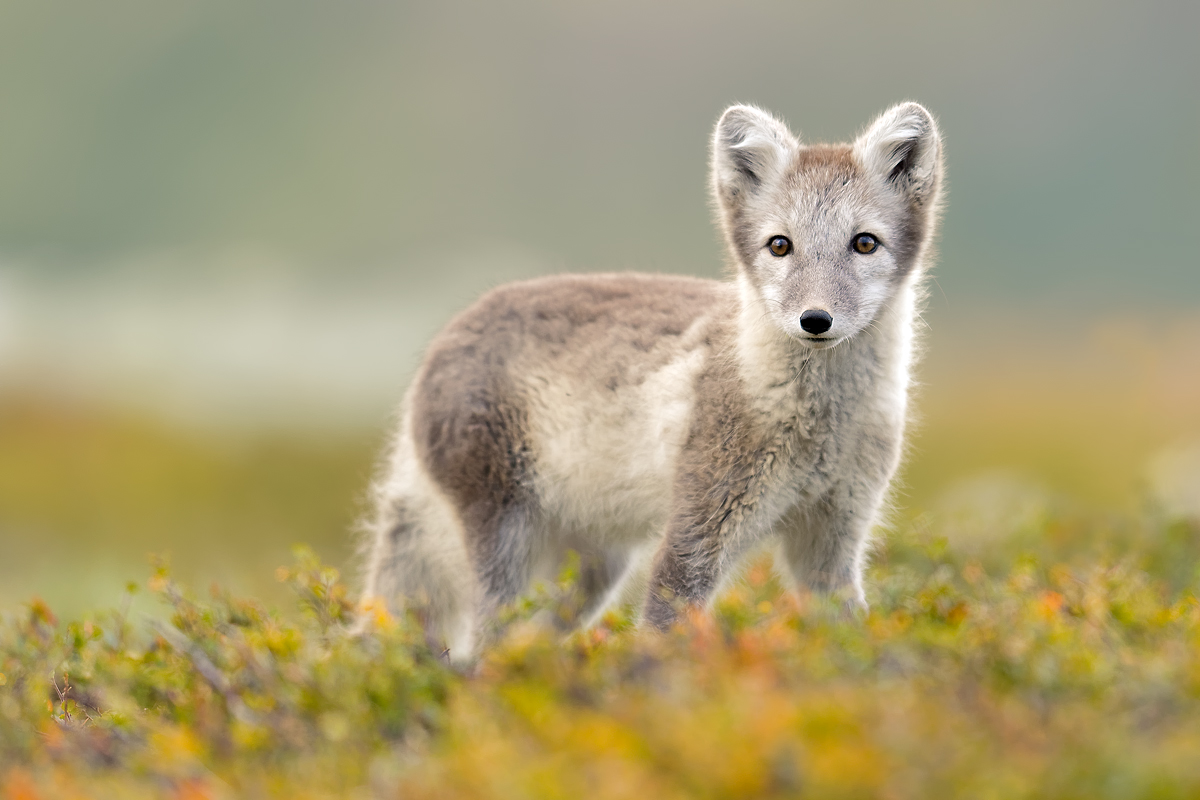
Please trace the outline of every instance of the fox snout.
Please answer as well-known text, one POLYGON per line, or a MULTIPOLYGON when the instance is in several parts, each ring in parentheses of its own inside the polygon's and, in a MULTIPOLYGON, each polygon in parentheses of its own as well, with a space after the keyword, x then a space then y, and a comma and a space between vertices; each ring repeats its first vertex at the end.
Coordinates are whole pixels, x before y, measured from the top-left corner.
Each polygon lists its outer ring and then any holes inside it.
POLYGON ((803 311, 800 317, 800 326, 806 333, 817 335, 827 332, 833 326, 833 317, 827 311, 819 309, 811 309, 803 311))

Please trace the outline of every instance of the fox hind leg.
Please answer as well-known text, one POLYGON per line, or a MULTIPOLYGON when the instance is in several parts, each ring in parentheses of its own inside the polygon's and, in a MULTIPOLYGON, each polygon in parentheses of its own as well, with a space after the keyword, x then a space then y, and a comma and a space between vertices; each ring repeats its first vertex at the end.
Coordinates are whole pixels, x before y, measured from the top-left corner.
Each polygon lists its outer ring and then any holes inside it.
POLYGON ((451 661, 469 660, 474 655, 475 643, 478 585, 465 548, 461 530, 451 511, 439 497, 410 489, 393 493, 379 501, 380 511, 368 547, 364 597, 382 599, 394 614, 412 609, 425 619, 427 633, 434 648, 446 648, 451 661))

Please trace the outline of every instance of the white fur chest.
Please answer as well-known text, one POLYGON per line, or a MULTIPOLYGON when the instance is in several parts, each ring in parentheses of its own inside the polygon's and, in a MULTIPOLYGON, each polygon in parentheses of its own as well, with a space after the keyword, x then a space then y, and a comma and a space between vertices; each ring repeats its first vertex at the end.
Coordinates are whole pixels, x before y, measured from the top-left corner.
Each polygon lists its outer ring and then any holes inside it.
POLYGON ((913 324, 915 292, 906 285, 868 330, 830 350, 812 351, 765 324, 749 324, 755 313, 743 309, 743 322, 738 343, 739 365, 750 403, 768 441, 774 436, 791 439, 778 445, 792 455, 772 481, 767 504, 776 518, 795 505, 815 501, 866 474, 888 480, 898 464, 906 420, 914 345, 913 324))

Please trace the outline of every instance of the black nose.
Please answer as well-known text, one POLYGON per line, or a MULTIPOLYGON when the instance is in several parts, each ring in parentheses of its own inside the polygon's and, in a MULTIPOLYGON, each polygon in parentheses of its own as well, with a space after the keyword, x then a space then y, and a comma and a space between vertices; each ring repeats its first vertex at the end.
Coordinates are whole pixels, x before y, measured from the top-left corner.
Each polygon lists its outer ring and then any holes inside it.
POLYGON ((800 325, 805 332, 812 334, 823 334, 831 328, 833 321, 832 316, 827 312, 823 310, 805 310, 800 317, 800 325))

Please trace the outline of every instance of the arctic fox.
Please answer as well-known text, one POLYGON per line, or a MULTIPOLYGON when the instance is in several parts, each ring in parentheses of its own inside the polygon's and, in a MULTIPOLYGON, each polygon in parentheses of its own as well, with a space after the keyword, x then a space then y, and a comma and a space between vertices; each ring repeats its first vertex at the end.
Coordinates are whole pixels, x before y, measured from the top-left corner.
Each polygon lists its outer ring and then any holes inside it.
POLYGON ((385 475, 375 487, 363 594, 396 608, 416 600, 454 660, 471 659, 489 616, 524 590, 532 576, 571 550, 581 553, 589 608, 595 615, 647 563, 643 623, 665 629, 685 605, 704 606, 748 549, 774 543, 784 568, 802 588, 839 597, 848 607, 865 606, 862 579, 867 544, 901 454, 914 349, 914 320, 938 219, 942 164, 939 132, 930 112, 910 101, 887 110, 852 144, 804 144, 781 122, 759 108, 735 104, 720 116, 712 142, 711 188, 731 267, 728 281, 633 274, 558 276, 501 286, 459 315, 435 338, 406 397, 385 475))

